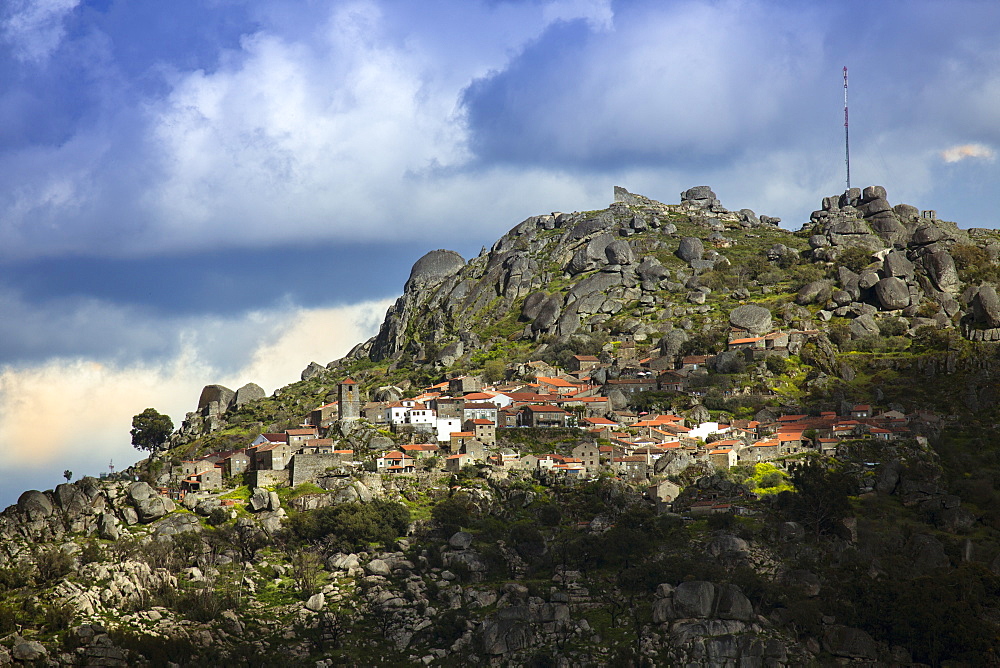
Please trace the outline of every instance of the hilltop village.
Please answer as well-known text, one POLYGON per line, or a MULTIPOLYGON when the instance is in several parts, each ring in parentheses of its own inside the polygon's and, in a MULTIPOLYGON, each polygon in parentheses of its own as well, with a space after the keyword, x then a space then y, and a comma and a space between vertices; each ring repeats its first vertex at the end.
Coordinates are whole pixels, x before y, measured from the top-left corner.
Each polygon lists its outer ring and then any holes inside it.
MULTIPOLYGON (((520 470, 545 478, 590 479, 605 475, 650 485, 650 496, 667 510, 682 488, 670 480, 696 464, 702 473, 767 462, 782 468, 808 454, 834 456, 841 441, 864 439, 884 442, 917 437, 940 428, 940 417, 928 410, 909 414, 862 403, 813 415, 763 409, 750 419, 733 419, 726 423, 711 420, 709 411, 697 401, 706 394, 709 371, 720 363, 717 355, 659 355, 659 349, 642 348, 633 341, 619 341, 599 355, 573 355, 566 370, 538 360, 524 365, 531 381, 486 384, 481 376, 461 376, 427 387, 408 399, 395 387, 379 388, 380 401, 363 401, 357 382, 348 377, 337 383, 337 400, 314 408, 302 425, 276 433, 262 433, 241 448, 184 461, 164 478, 161 492, 181 499, 188 492, 216 491, 242 482, 253 488, 317 484, 322 487, 331 479, 367 473, 398 475, 456 473, 469 466, 489 467, 495 472, 520 470), (642 392, 688 397, 696 406, 684 416, 631 410, 630 401, 642 392), (559 430, 559 451, 545 452, 519 445, 518 430, 559 430), (383 435, 362 452, 356 452, 342 436, 364 427, 383 435)), ((818 331, 753 329, 730 325, 726 364, 785 359, 818 331)), ((219 412, 219 400, 233 399, 237 394, 219 385, 203 390, 201 409, 219 412)), ((737 308, 732 318, 737 323, 762 322, 757 306, 737 308)), ((723 396, 760 392, 760 388, 726 387, 723 396)), ((690 510, 729 511, 730 504, 718 503, 690 510)))

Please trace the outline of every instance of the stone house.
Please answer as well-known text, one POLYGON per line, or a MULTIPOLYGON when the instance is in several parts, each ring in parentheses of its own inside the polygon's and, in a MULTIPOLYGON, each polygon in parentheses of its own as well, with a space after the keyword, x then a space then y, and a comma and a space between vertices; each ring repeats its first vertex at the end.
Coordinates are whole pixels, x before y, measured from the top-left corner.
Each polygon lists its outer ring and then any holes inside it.
POLYGON ((657 386, 660 391, 679 392, 683 392, 685 387, 685 377, 673 370, 666 370, 657 377, 657 386))
POLYGON ((463 408, 466 402, 463 398, 445 397, 439 397, 433 401, 432 407, 436 412, 438 418, 451 418, 459 420, 463 420, 463 408))
POLYGON ((302 446, 304 442, 311 439, 319 438, 318 427, 302 427, 304 428, 289 429, 285 431, 288 445, 295 451, 302 446))
POLYGON ((474 438, 465 441, 462 446, 460 454, 466 454, 470 456, 475 463, 484 463, 486 460, 486 447, 482 442, 474 438))
POLYGON ((388 452, 376 459, 376 468, 378 472, 387 473, 412 472, 414 469, 414 459, 398 450, 388 452))
POLYGON ((619 475, 635 480, 647 479, 649 468, 647 457, 643 455, 628 455, 621 457, 616 457, 613 461, 613 468, 619 472, 619 475))
POLYGON ((184 477, 188 477, 199 474, 215 467, 215 462, 205 459, 200 459, 198 460, 190 460, 182 461, 181 466, 181 472, 184 477))
POLYGON ((462 452, 464 444, 468 441, 475 438, 474 432, 466 431, 460 431, 450 433, 450 452, 456 454, 462 452))
POLYGON ((840 441, 839 439, 830 437, 831 438, 819 438, 817 439, 821 453, 827 456, 832 456, 836 454, 837 446, 840 441))
POLYGON ((325 428, 330 426, 337 420, 339 413, 339 402, 331 402, 318 407, 311 411, 309 421, 311 425, 321 428, 325 428))
POLYGON ((298 451, 307 454, 328 454, 333 452, 334 448, 334 443, 333 439, 327 438, 317 438, 304 441, 298 451))
POLYGON ((448 392, 455 396, 460 396, 468 393, 481 391, 483 388, 482 379, 478 376, 459 376, 448 381, 448 392))
POLYGON ((716 448, 709 451, 708 456, 710 462, 717 467, 724 470, 736 465, 738 461, 738 452, 736 448, 730 447, 725 447, 721 448, 716 448))
POLYGON ((614 389, 618 389, 627 398, 637 393, 651 391, 656 391, 658 387, 657 379, 653 376, 640 378, 609 380, 604 386, 604 393, 607 397, 614 389))
POLYGON ((681 369, 691 371, 701 368, 706 366, 712 356, 704 355, 691 355, 681 358, 681 369))
POLYGON ((668 480, 664 480, 651 486, 647 490, 647 495, 654 503, 658 512, 669 512, 672 508, 672 503, 678 496, 681 490, 680 486, 668 480))
POLYGON ((565 427, 567 422, 568 412, 564 410, 551 406, 529 405, 523 407, 519 413, 519 426, 550 428, 555 427, 565 427))
POLYGON ((775 460, 779 455, 779 441, 775 439, 759 441, 747 447, 740 451, 740 463, 755 463, 775 460))
POLYGON ((440 452, 440 448, 438 444, 413 444, 409 445, 403 445, 399 447, 405 454, 416 459, 428 459, 435 456, 440 452))
POLYGON ((314 482, 318 476, 332 469, 338 469, 353 465, 353 450, 334 450, 327 453, 307 453, 301 452, 293 455, 288 466, 291 486, 295 486, 304 482, 314 482))
POLYGON ((497 426, 503 428, 516 427, 518 423, 519 408, 514 406, 510 406, 502 408, 498 411, 497 426))
POLYGON ((465 466, 473 463, 471 455, 462 453, 447 456, 445 463, 445 470, 452 473, 458 473, 465 466))
POLYGON ((572 453, 573 458, 580 460, 588 473, 596 473, 601 466, 601 455, 600 448, 596 442, 587 442, 580 444, 573 448, 572 453))
POLYGON ((787 349, 789 345, 789 337, 788 333, 782 332, 772 332, 766 335, 765 336, 765 345, 768 350, 773 350, 778 351, 787 349))
POLYGON ((224 477, 231 477, 240 475, 249 469, 250 458, 245 451, 237 451, 222 460, 222 469, 224 477))
POLYGON ((851 417, 854 419, 862 419, 871 417, 872 413, 872 406, 865 404, 854 405, 851 411, 851 417))
POLYGON ((761 336, 754 337, 740 338, 729 341, 728 346, 728 350, 752 350, 756 349, 763 350, 766 346, 765 337, 761 336))
POLYGON ((804 449, 803 430, 789 431, 780 430, 775 436, 779 442, 779 452, 782 454, 794 454, 800 452, 804 449))
POLYGON ((222 489, 222 470, 218 467, 213 466, 210 468, 189 476, 182 481, 181 488, 184 492, 212 491, 222 489))
POLYGON ((389 424, 389 402, 367 402, 360 410, 361 416, 370 423, 378 425, 389 424))
POLYGON ((270 444, 259 446, 254 455, 254 468, 257 470, 281 470, 286 467, 294 450, 291 445, 282 443, 270 444))
POLYGON ((488 446, 494 446, 496 443, 496 425, 494 421, 482 418, 465 421, 464 430, 473 432, 476 439, 488 446))
POLYGON ((552 377, 540 376, 535 379, 538 386, 539 393, 551 394, 555 394, 563 396, 575 394, 582 386, 578 383, 573 383, 562 378, 558 377, 552 377))
POLYGON ((575 372, 585 372, 591 370, 600 364, 599 358, 592 355, 575 355, 568 361, 569 370, 575 372))

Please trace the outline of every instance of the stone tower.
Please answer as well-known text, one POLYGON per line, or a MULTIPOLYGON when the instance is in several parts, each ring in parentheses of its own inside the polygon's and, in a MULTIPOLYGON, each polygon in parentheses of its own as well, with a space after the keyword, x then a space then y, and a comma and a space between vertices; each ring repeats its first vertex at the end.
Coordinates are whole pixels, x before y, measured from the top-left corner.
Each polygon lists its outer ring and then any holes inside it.
POLYGON ((359 390, 357 383, 352 379, 348 377, 338 384, 339 421, 352 421, 360 419, 361 404, 359 390))

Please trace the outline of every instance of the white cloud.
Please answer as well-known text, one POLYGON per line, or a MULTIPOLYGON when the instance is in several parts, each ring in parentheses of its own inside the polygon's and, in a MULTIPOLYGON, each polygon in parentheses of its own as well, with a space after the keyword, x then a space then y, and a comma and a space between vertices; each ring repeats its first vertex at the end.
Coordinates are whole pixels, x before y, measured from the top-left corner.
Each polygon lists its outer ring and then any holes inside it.
MULTIPOLYGON (((212 356, 202 344, 200 334, 207 332, 209 339, 219 324, 211 320, 177 334, 186 343, 174 357, 161 363, 110 364, 91 359, 55 359, 32 366, 0 368, 0 472, 5 480, 17 480, 22 472, 51 470, 53 480, 66 467, 79 475, 100 473, 111 458, 121 467, 142 458, 130 445, 131 417, 149 406, 169 415, 178 426, 187 412, 194 409, 202 386, 216 382, 235 388, 254 381, 268 392, 298 379, 300 371, 313 359, 324 364, 341 356, 374 333, 390 302, 381 301, 334 308, 288 311, 277 315, 286 326, 274 336, 267 328, 242 367, 234 372, 220 373, 212 356)), ((251 329, 261 324, 261 314, 249 314, 238 324, 251 329)))
POLYGON ((385 205, 411 195, 406 175, 433 166, 452 166, 463 159, 460 139, 449 122, 454 94, 426 88, 413 58, 403 50, 375 43, 377 16, 366 4, 339 11, 333 18, 321 44, 308 46, 261 32, 243 39, 243 50, 232 66, 212 73, 197 72, 180 77, 166 103, 155 110, 155 133, 166 168, 165 180, 155 185, 147 200, 160 219, 169 242, 191 238, 196 229, 202 238, 237 239, 251 243, 286 234, 377 238, 397 225, 385 205))
POLYGON ((982 144, 964 144, 950 147, 940 152, 940 156, 943 161, 947 163, 953 163, 972 158, 992 161, 996 157, 996 152, 991 148, 982 144))
POLYGON ((65 17, 80 4, 80 0, 6 0, 7 6, 4 10, 0 10, 0 37, 12 46, 15 56, 20 60, 32 62, 43 62, 58 48, 65 34, 63 23, 65 17))

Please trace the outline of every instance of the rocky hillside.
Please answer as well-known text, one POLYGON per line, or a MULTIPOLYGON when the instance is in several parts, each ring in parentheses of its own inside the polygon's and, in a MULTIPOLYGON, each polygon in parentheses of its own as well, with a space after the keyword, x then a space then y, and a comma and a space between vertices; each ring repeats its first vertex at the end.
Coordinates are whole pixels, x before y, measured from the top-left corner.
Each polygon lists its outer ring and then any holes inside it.
POLYGON ((627 334, 641 341, 670 326, 673 318, 709 313, 709 309, 688 307, 705 303, 697 293, 710 294, 695 276, 714 271, 727 275, 735 265, 722 249, 732 248, 733 260, 769 240, 778 252, 792 254, 806 244, 776 226, 777 218, 759 217, 747 209, 733 214, 722 207, 709 188, 701 187, 684 192, 680 205, 665 205, 616 187, 616 201, 607 210, 531 217, 514 228, 489 249, 467 263, 451 251, 432 251, 415 264, 402 296, 390 310, 377 337, 352 353, 368 355, 373 361, 409 355, 448 366, 475 349, 496 350, 512 339, 530 340, 567 339, 577 333, 627 334))
MULTIPOLYGON (((434 250, 419 260, 377 335, 340 360, 306 366, 301 379, 267 397, 252 383, 237 391, 209 384, 165 451, 127 471, 128 480, 85 480, 27 493, 0 514, 0 665, 435 665, 600 666, 997 665, 1000 634, 1000 451, 995 442, 1000 403, 1000 235, 991 230, 965 230, 906 204, 891 205, 883 188, 875 186, 827 198, 800 231, 790 232, 766 215, 725 209, 708 187, 691 188, 669 205, 617 188, 606 210, 532 216, 468 262, 453 251, 434 250), (576 353, 674 366, 686 355, 715 355, 698 396, 656 391, 614 399, 615 408, 666 411, 720 421, 774 419, 784 411, 815 415, 862 403, 919 417, 910 438, 885 443, 869 438, 842 441, 833 459, 813 453, 768 468, 693 466, 662 471, 642 484, 607 476, 584 482, 486 466, 405 476, 329 471, 320 485, 251 489, 234 479, 222 493, 194 493, 176 503, 155 492, 167 468, 193 455, 245 446, 255 435, 297 425, 350 374, 370 398, 415 395, 423 386, 465 373, 530 379, 533 360, 559 366, 576 353), (779 329, 796 332, 782 361, 746 360, 727 348, 730 329, 753 334, 779 329), (650 499, 650 485, 669 482, 682 490, 667 513, 650 499), (699 515, 706 503, 733 511, 699 515)), ((325 434, 360 454, 393 445, 401 436, 367 425, 325 434)), ((584 433, 546 437, 543 430, 511 430, 508 444, 537 438, 539 451, 567 451, 584 433)), ((616 360, 594 374, 603 383, 627 372, 616 360)))

